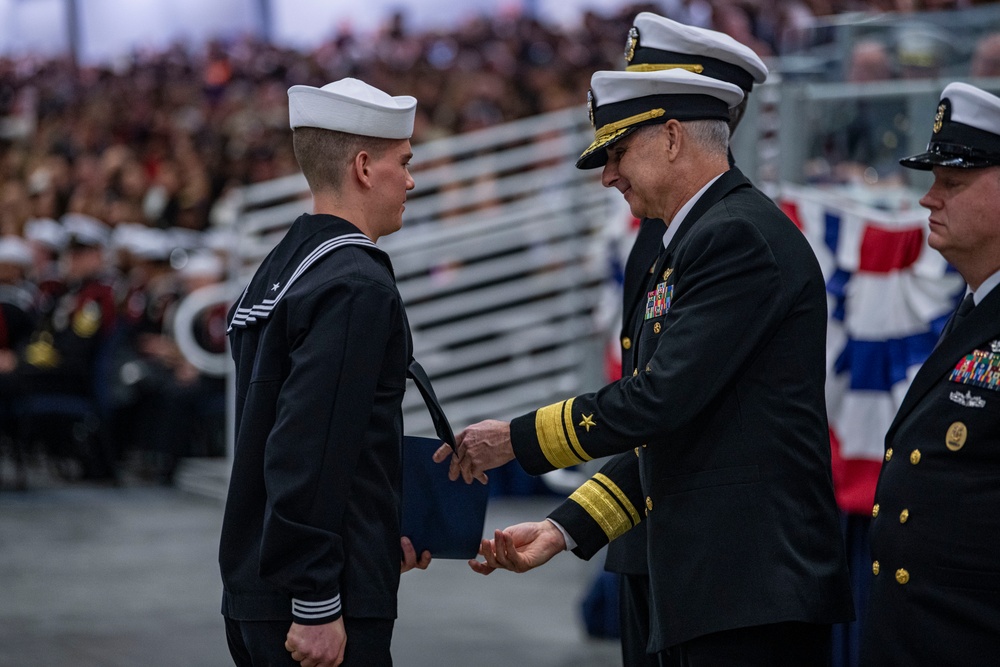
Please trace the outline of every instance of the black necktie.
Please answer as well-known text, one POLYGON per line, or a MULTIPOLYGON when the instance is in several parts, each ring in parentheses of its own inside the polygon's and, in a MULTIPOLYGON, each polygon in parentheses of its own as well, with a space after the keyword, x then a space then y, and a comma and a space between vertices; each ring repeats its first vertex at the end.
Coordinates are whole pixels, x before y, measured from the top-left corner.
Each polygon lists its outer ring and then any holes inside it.
POLYGON ((951 333, 960 323, 973 309, 975 305, 973 294, 971 292, 964 297, 942 334, 943 337, 951 333))

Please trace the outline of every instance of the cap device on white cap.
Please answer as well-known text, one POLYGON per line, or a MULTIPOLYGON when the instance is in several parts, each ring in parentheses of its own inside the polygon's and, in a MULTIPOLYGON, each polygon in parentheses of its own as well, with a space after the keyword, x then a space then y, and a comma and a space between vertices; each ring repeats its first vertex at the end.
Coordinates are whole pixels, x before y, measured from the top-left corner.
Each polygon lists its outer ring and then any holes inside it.
POLYGON ((591 122, 595 129, 595 140, 578 158, 576 165, 580 170, 605 166, 607 159, 606 148, 642 126, 661 124, 673 119, 683 121, 716 119, 729 122, 729 110, 739 104, 744 96, 743 90, 736 85, 679 69, 648 72, 626 72, 598 71, 592 76, 588 104, 591 122))
POLYGON ((761 83, 766 79, 768 72, 766 65, 750 48, 724 33, 683 24, 649 12, 641 12, 635 18, 628 36, 625 55, 628 71, 657 71, 667 69, 682 69, 739 85, 745 91, 751 91, 754 83, 761 83))
POLYGON ((959 82, 947 85, 942 93, 933 124, 932 135, 925 152, 899 160, 900 164, 906 167, 925 171, 937 166, 960 168, 978 168, 1000 165, 1000 98, 971 85, 959 82))
POLYGON ((391 96, 382 91, 354 78, 345 78, 319 88, 303 85, 295 85, 288 89, 290 128, 310 127, 372 137, 391 139, 407 139, 412 136, 415 115, 416 99, 410 96, 391 96))

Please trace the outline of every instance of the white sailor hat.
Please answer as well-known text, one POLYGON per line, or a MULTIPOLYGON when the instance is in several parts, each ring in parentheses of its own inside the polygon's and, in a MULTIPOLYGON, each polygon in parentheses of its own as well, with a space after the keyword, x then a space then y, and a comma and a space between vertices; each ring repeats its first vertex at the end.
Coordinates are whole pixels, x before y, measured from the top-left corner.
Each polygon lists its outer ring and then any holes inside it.
POLYGON ((1000 98, 966 83, 955 82, 944 87, 933 123, 932 134, 926 152, 901 159, 899 163, 905 167, 926 171, 938 166, 961 168, 978 168, 1000 165, 1000 98))
POLYGON ((319 88, 303 85, 292 86, 288 91, 290 125, 292 129, 299 127, 310 127, 338 131, 358 135, 391 139, 406 139, 412 136, 415 115, 416 99, 410 96, 391 96, 382 91, 354 78, 345 78, 319 88))
POLYGON ((60 252, 64 249, 67 243, 67 232, 56 220, 49 218, 36 218, 26 221, 24 228, 24 236, 27 240, 44 246, 51 251, 60 252))
POLYGON ((174 246, 168 232, 162 229, 149 227, 134 230, 128 237, 126 248, 134 257, 151 262, 163 262, 169 259, 174 246))
POLYGON ((627 71, 652 71, 679 68, 738 85, 747 92, 751 91, 754 83, 762 83, 767 77, 768 69, 761 59, 748 47, 724 33, 683 24, 649 12, 641 12, 635 18, 628 35, 625 53, 627 71))
POLYGON ((0 264, 5 264, 19 266, 23 268, 28 268, 32 266, 33 262, 33 255, 30 247, 25 240, 17 236, 3 236, 0 240, 0 264))
POLYGON ((218 256, 209 251, 201 250, 191 254, 186 263, 179 271, 182 278, 210 278, 221 279, 224 275, 224 263, 218 256))
POLYGON ((82 213, 67 213, 62 216, 61 221, 67 235, 69 245, 100 247, 106 246, 110 239, 110 228, 98 219, 82 213))
POLYGON ((578 169, 590 169, 604 166, 607 160, 606 148, 642 126, 665 123, 672 119, 682 121, 716 119, 729 122, 729 110, 739 104, 744 96, 743 90, 736 85, 680 69, 671 69, 650 72, 627 72, 599 71, 593 74, 588 99, 590 119, 595 129, 595 140, 578 158, 576 165, 578 169))

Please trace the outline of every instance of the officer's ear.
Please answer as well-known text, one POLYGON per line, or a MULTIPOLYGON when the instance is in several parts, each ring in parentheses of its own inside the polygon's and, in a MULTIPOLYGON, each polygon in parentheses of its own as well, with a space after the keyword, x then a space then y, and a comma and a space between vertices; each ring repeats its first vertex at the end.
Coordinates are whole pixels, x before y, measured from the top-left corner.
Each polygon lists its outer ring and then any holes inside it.
POLYGON ((671 119, 662 126, 660 139, 664 148, 665 154, 668 160, 673 161, 677 158, 683 145, 684 140, 686 139, 683 128, 680 122, 674 119, 671 119))

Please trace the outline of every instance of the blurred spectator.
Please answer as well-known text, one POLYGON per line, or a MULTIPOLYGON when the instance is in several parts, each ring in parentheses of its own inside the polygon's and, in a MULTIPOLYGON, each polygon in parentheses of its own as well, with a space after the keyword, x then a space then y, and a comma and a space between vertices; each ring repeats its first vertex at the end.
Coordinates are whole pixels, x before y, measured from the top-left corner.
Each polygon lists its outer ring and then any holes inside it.
POLYGON ((954 58, 953 38, 943 30, 933 26, 911 25, 898 32, 896 46, 896 57, 899 68, 899 76, 904 79, 922 79, 939 77, 943 66, 954 58))
MULTIPOLYGON (((97 368, 115 323, 114 299, 104 260, 104 249, 108 239, 108 228, 98 220, 81 214, 67 214, 63 221, 68 243, 60 262, 62 270, 60 282, 51 281, 39 300, 39 319, 22 346, 14 350, 0 350, 0 394, 13 414, 19 415, 19 438, 39 426, 49 430, 51 419, 54 401, 38 406, 25 399, 41 396, 66 396, 98 402, 97 368)), ((116 477, 115 463, 107 445, 95 430, 79 441, 66 432, 58 433, 55 440, 48 442, 50 454, 66 455, 78 459, 84 476, 97 479, 116 477), (74 442, 80 449, 65 451, 74 442)))
POLYGON ((1000 33, 992 33, 979 40, 972 58, 969 75, 975 77, 1000 77, 1000 33))
POLYGON ((846 76, 847 81, 857 83, 865 83, 893 79, 892 61, 887 48, 882 42, 875 40, 864 40, 856 43, 852 50, 848 65, 846 76))
POLYGON ((34 329, 36 317, 37 290, 31 282, 26 279, 33 266, 33 256, 31 248, 26 241, 16 236, 0 237, 0 350, 17 350, 25 344, 34 329))
MULTIPOLYGON (((905 100, 893 98, 872 98, 833 103, 828 111, 830 131, 825 135, 818 132, 815 139, 823 144, 812 152, 823 157, 810 163, 809 170, 825 180, 873 185, 898 184, 902 178, 898 160, 905 148, 905 139, 908 128, 905 100)), ((846 80, 851 83, 873 84, 893 78, 893 62, 887 46, 878 40, 868 39, 859 41, 853 46, 846 68, 846 80)))

